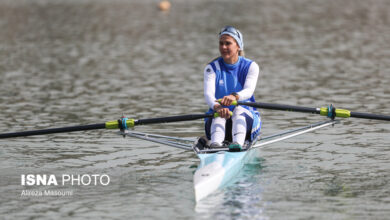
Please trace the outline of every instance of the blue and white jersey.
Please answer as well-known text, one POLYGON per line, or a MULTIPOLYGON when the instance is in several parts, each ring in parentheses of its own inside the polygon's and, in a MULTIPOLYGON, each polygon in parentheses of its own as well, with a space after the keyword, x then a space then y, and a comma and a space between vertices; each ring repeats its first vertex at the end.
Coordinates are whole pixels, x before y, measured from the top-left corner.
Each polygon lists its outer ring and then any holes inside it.
MULTIPOLYGON (((255 102, 253 94, 256 87, 258 77, 259 73, 259 66, 253 61, 246 58, 240 56, 238 60, 235 64, 228 64, 224 62, 222 57, 217 58, 206 66, 204 73, 204 93, 206 101, 211 110, 216 103, 216 100, 235 92, 239 95, 239 101, 246 101, 255 102)), ((229 106, 230 110, 234 110, 234 106, 229 106)), ((244 106, 250 109, 255 110, 251 107, 244 106)))

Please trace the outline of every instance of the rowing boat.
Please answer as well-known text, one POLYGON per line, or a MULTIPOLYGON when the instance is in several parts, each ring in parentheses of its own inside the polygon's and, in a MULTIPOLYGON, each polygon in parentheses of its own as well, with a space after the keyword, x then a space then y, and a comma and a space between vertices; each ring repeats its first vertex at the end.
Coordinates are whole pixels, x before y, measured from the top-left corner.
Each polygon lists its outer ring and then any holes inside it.
POLYGON ((228 143, 223 144, 225 149, 216 149, 208 148, 206 142, 202 137, 195 143, 193 148, 195 152, 200 160, 200 164, 193 177, 195 196, 195 200, 198 201, 206 197, 218 189, 221 188, 231 182, 238 174, 242 169, 242 168, 253 152, 251 148, 255 142, 246 142, 243 147, 243 150, 239 152, 229 152, 227 149, 228 143))
POLYGON ((224 149, 201 149, 207 147, 202 140, 198 138, 198 142, 194 145, 194 150, 197 154, 200 160, 200 164, 194 175, 194 180, 195 200, 198 201, 206 197, 218 189, 221 189, 227 185, 235 182, 234 180, 242 169, 246 162, 251 160, 256 154, 256 148, 281 141, 296 136, 319 129, 326 126, 333 125, 339 121, 331 120, 317 123, 287 131, 261 138, 257 138, 252 142, 246 142, 244 145, 243 151, 237 152, 229 152, 228 146, 227 142, 224 149))
POLYGON ((284 140, 331 125, 338 123, 338 120, 329 120, 294 129, 285 131, 264 137, 259 137, 251 142, 246 142, 243 147, 243 150, 239 152, 229 152, 228 143, 226 141, 221 148, 210 148, 208 144, 208 140, 204 137, 197 138, 196 140, 189 138, 183 138, 138 132, 131 130, 122 130, 119 134, 174 147, 185 150, 194 151, 200 160, 200 163, 193 177, 195 195, 195 199, 197 202, 205 198, 219 189, 222 189, 228 185, 234 183, 243 166, 255 156, 257 148, 284 140))
POLYGON ((353 112, 343 109, 336 109, 331 105, 327 107, 319 108, 313 108, 298 106, 265 103, 245 102, 236 101, 233 105, 245 105, 260 108, 275 110, 290 111, 317 114, 329 117, 331 119, 306 126, 282 132, 272 135, 264 137, 259 137, 251 142, 246 142, 242 151, 238 152, 230 152, 227 143, 221 148, 211 148, 207 145, 208 140, 204 138, 195 139, 191 138, 174 137, 155 134, 149 134, 127 129, 139 125, 197 120, 205 118, 218 117, 216 114, 197 114, 145 119, 128 119, 123 117, 118 120, 110 121, 103 123, 37 130, 6 133, 0 134, 0 139, 38 135, 99 129, 119 129, 120 135, 133 137, 181 149, 195 152, 200 160, 200 164, 194 175, 194 180, 195 200, 198 201, 205 198, 209 195, 218 190, 235 181, 238 174, 247 161, 252 158, 256 149, 262 146, 275 143, 290 138, 328 126, 333 125, 339 121, 335 117, 347 118, 352 117, 356 118, 371 119, 390 121, 390 116, 367 113, 353 112))

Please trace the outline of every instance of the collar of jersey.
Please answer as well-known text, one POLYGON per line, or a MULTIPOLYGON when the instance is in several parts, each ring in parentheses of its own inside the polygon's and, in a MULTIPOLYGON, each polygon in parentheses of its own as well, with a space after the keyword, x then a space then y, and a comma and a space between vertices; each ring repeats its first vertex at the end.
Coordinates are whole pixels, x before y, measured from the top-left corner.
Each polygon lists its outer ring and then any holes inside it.
POLYGON ((237 68, 241 60, 241 56, 239 56, 237 62, 233 64, 229 64, 225 63, 223 59, 222 60, 222 61, 228 70, 233 70, 237 68))

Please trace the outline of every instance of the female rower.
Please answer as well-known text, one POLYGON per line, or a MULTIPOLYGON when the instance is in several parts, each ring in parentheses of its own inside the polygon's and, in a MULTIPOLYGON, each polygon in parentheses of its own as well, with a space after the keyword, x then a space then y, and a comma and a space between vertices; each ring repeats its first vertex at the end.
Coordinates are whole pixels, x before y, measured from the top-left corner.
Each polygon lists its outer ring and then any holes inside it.
POLYGON ((255 90, 259 73, 259 66, 253 61, 243 57, 244 42, 241 32, 232 26, 225 26, 219 34, 219 51, 221 56, 215 59, 207 65, 204 71, 204 94, 206 102, 210 108, 209 113, 214 112, 218 112, 221 117, 206 119, 205 124, 206 136, 211 142, 210 147, 222 147, 224 140, 230 140, 229 151, 240 151, 246 140, 251 141, 260 133, 261 123, 260 114, 254 108, 246 106, 230 106, 234 100, 255 102, 253 94, 255 90), (233 116, 229 115, 232 110, 233 116), (219 103, 217 99, 221 99, 219 103))

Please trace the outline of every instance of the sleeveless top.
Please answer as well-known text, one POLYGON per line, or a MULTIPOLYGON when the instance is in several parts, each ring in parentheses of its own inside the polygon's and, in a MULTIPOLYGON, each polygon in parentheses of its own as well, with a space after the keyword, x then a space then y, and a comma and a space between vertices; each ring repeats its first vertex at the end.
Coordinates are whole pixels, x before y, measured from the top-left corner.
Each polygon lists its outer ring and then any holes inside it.
MULTIPOLYGON (((224 62, 222 57, 217 58, 208 64, 212 67, 212 68, 216 75, 215 86, 215 98, 220 99, 234 92, 238 92, 242 90, 244 86, 249 69, 250 66, 253 61, 249 59, 239 56, 238 61, 234 64, 228 64, 224 62)), ((253 94, 249 99, 245 100, 239 100, 242 101, 246 101, 255 102, 253 94)), ((242 106, 249 109, 254 110, 254 108, 246 106, 242 106)), ((234 106, 230 106, 229 109, 232 111, 234 108, 234 106)), ((210 69, 205 71, 211 71, 210 69)))

